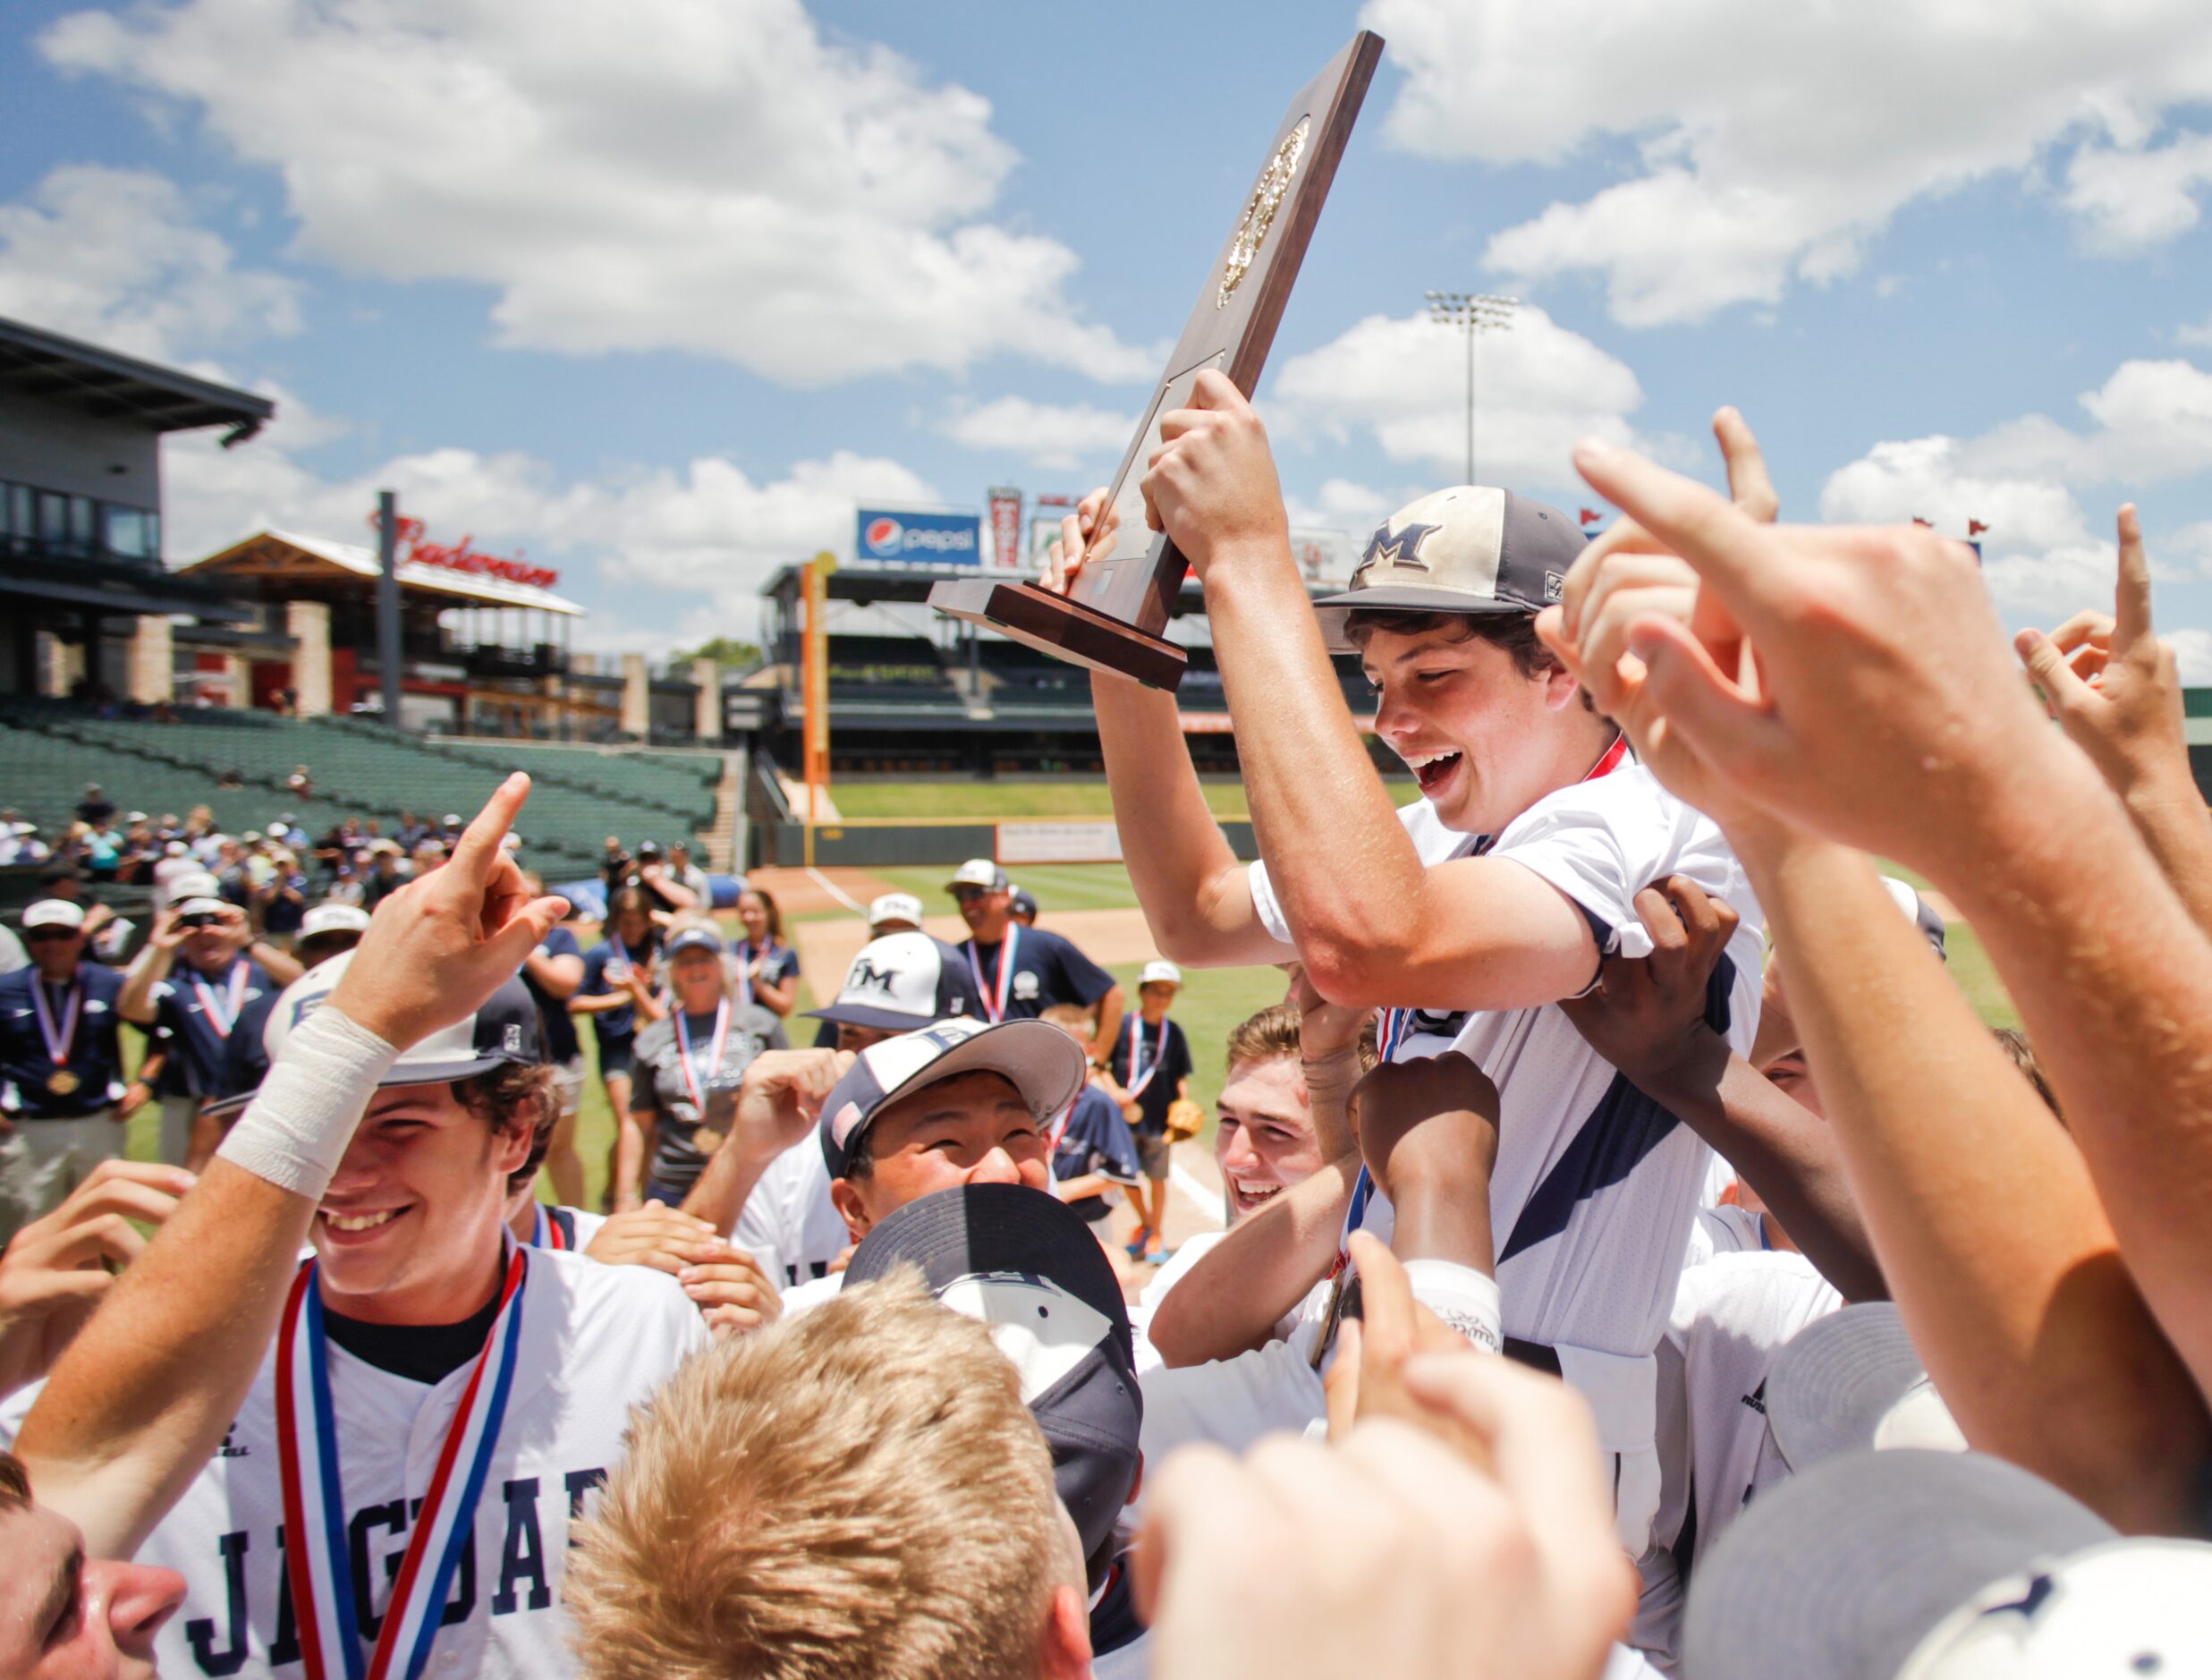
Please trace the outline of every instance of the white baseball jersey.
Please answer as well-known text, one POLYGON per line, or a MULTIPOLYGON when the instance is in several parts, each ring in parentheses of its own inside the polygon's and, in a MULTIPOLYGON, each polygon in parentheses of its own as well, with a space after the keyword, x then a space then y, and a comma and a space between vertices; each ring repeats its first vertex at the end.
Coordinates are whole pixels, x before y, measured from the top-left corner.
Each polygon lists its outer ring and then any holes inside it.
MULTIPOLYGON (((532 1250, 522 1300, 521 1342, 504 1426, 475 1514, 472 1547, 462 1554, 430 1661, 432 1674, 560 1676, 576 1671, 560 1591, 572 1519, 622 1454, 631 1407, 648 1398, 687 1355, 709 1340, 700 1314, 671 1277, 645 1267, 596 1265, 572 1252, 532 1250)), ((158 1664, 165 1676, 298 1674, 299 1643, 286 1580, 273 1345, 221 1448, 139 1551, 138 1561, 178 1569, 187 1582, 185 1603, 157 1636, 158 1664)), ((332 1343, 327 1356, 343 1477, 350 1564, 366 1635, 373 1640, 422 1498, 472 1366, 429 1386, 375 1368, 332 1343)))
POLYGON ((732 1243, 754 1253, 779 1291, 826 1276, 829 1264, 852 1243, 849 1229, 830 1197, 830 1178, 819 1141, 812 1134, 782 1153, 767 1167, 748 1197, 732 1236, 732 1243))
POLYGON ((1766 1250, 1770 1246, 1765 1234, 1762 1216, 1757 1211, 1734 1204, 1699 1207, 1694 1213, 1683 1260, 1685 1272, 1719 1255, 1766 1250))
POLYGON ((1650 1546, 1640 1565, 1645 1580, 1632 1642, 1672 1664, 1685 1586, 1698 1560, 1758 1492, 1789 1473, 1767 1430, 1764 1388, 1776 1357, 1800 1329, 1843 1307, 1843 1298, 1802 1256, 1791 1252, 1755 1250, 1719 1254, 1682 1272, 1667 1331, 1658 1348, 1657 1444, 1661 1492, 1650 1546))
MULTIPOLYGON (((1505 1333, 1526 1340, 1624 1357, 1648 1354, 1665 1321, 1708 1158, 1705 1143, 1600 1059, 1556 1005, 1512 1010, 1419 1014, 1394 1055, 1401 1060, 1455 1048, 1478 1063, 1501 1092, 1500 1148, 1492 1179, 1492 1210, 1505 1333)), ((1669 794, 1646 768, 1630 761, 1610 774, 1550 793, 1506 825, 1484 856, 1520 863, 1561 891, 1582 910, 1605 955, 1644 956, 1652 946, 1632 903, 1642 887, 1680 873, 1736 910, 1741 920, 1709 986, 1708 1018, 1738 1052, 1750 1048, 1760 999, 1763 915, 1744 874, 1716 825, 1669 794)), ((1475 847, 1475 840, 1444 828, 1424 800, 1399 811, 1425 862, 1433 866, 1475 847)), ((1250 877, 1257 910, 1272 932, 1287 941, 1290 930, 1260 864, 1250 877)), ((1370 1223, 1386 1218, 1379 1195, 1369 1207, 1370 1223)))

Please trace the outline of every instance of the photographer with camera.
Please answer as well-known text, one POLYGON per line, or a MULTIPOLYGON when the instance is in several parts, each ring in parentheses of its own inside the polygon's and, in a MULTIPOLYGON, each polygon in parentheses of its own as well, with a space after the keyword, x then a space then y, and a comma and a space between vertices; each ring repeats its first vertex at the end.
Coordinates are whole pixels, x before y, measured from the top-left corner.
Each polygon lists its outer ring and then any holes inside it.
POLYGON ((123 1018, 153 1033, 168 1053, 161 1085, 160 1158, 170 1165, 183 1165, 190 1151, 193 1123, 204 1097, 225 1094, 223 1077, 228 1040, 252 1003, 272 997, 305 971, 296 959, 254 938, 243 911, 217 896, 212 877, 183 878, 176 904, 158 914, 143 950, 127 972, 116 1006, 123 1018))

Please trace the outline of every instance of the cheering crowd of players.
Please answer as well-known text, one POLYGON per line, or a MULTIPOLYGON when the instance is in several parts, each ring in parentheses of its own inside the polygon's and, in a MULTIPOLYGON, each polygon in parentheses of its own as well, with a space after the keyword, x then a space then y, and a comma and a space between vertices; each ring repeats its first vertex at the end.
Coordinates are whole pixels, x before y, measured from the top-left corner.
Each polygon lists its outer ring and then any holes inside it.
MULTIPOLYGON (((1626 515, 1594 544, 1556 510, 1496 488, 1444 489, 1385 522, 1344 594, 1308 600, 1261 426, 1225 378, 1204 374, 1144 481, 1144 507, 1200 573, 1261 857, 1237 860, 1208 810, 1171 698, 1102 674, 1093 687, 1124 855, 1157 948, 1131 999, 977 860, 948 884, 969 938, 934 939, 915 898, 888 895, 805 1048, 788 1043, 801 979, 772 897, 748 885, 733 939, 665 859, 616 858, 602 941, 588 952, 506 844, 529 785, 510 777, 434 869, 282 952, 189 882, 126 973, 87 957, 81 905, 44 899, 22 917, 27 965, 0 978, 0 1173, 16 1231, 0 1263, 0 1673, 249 1674, 971 1676, 1902 1676, 2199 1672, 2212 1373, 2212 821, 2191 776, 2174 656, 2151 632, 2148 566, 2131 508, 2120 514, 2116 607, 2006 644, 1970 551, 1926 532, 1785 526, 1742 420, 1716 418, 1730 497, 1597 445, 1576 465, 1626 515), (1223 1230, 1166 1252, 1165 1214, 1196 1059, 1218 1055, 1223 1230), (157 1165, 116 1162, 123 1018, 184 1070, 157 1165), (1286 1000, 1195 1048, 1169 1014, 1185 967, 1282 967, 1286 1000), (585 1210, 572 1133, 587 1016, 618 1126, 607 1209, 585 1210), (1342 699, 1329 652, 1355 652, 1421 798, 1394 812, 1342 699), (2025 1024, 1992 1034, 1945 972, 1946 918, 1971 922, 2025 1024)), ((1115 517, 1098 496, 1069 519, 1046 581, 1064 588, 1115 517)))

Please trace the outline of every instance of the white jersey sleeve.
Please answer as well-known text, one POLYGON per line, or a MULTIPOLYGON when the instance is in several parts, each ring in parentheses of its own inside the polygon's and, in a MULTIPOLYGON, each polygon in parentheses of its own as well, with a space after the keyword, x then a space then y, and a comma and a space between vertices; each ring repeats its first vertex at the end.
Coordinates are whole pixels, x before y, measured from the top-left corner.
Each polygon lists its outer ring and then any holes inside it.
POLYGON ((1719 1254, 1761 1251, 1767 1247, 1760 1214, 1735 1204, 1700 1207, 1695 1211, 1683 1264, 1685 1269, 1700 1265, 1719 1254))
POLYGON ((1326 1421, 1326 1404, 1321 1379, 1309 1362, 1320 1326, 1307 1320, 1288 1340, 1276 1340, 1233 1359, 1180 1368, 1156 1367, 1140 1374, 1145 1409, 1140 1438, 1147 1464, 1158 1465, 1177 1447, 1201 1441, 1242 1454, 1266 1435, 1284 1431, 1301 1432, 1326 1421))
POLYGON ((848 1228, 830 1197, 830 1179, 819 1143, 810 1135, 778 1156, 766 1169, 748 1198, 731 1237, 733 1243, 752 1252, 780 1291, 826 1275, 828 1267, 852 1242, 848 1228))
POLYGON ((1555 791, 1506 825, 1487 856, 1511 859, 1535 872, 1580 905, 1593 921, 1611 932, 1599 938, 1607 955, 1646 956, 1653 946, 1632 903, 1636 893, 1670 875, 1681 874, 1736 909, 1755 940, 1764 921, 1745 873, 1713 821, 1669 794, 1647 768, 1632 763, 1604 776, 1555 791))

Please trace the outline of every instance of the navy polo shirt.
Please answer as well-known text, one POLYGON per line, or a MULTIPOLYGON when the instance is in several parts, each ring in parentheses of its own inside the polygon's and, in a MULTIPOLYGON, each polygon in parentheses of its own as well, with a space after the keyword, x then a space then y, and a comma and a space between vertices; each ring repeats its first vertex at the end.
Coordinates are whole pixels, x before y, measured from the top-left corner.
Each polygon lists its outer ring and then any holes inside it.
POLYGON ((229 1035, 208 1014, 203 992, 211 995, 218 1009, 229 1006, 233 973, 242 966, 245 972, 241 997, 240 1027, 246 1023, 248 1006, 281 990, 257 963, 241 954, 215 975, 205 974, 180 959, 151 991, 156 1008, 155 1027, 168 1055, 161 1084, 162 1094, 205 1097, 223 1094, 229 1035))
MULTIPOLYGON (((1074 1004, 1088 1007, 1101 1000, 1115 983, 1111 976, 1062 936, 1041 929, 1020 928, 1004 1019, 1035 1018, 1055 1004, 1074 1004)), ((972 939, 956 947, 962 962, 974 961, 983 997, 995 1001, 1003 944, 979 946, 972 939)))
MULTIPOLYGON (((598 996, 610 994, 619 988, 606 979, 606 970, 609 962, 625 956, 618 941, 610 936, 585 955, 585 976, 579 988, 580 995, 598 996)), ((635 1007, 627 1004, 620 1008, 590 1015, 597 1042, 625 1044, 636 1034, 635 1007)), ((657 948, 649 945, 641 952, 628 955, 633 967, 650 964, 657 948)))
MULTIPOLYGON (((47 1091, 47 1082, 57 1067, 45 1043, 33 999, 33 988, 44 984, 35 963, 0 977, 0 1106, 13 1119, 69 1118, 101 1111, 111 1105, 113 1089, 121 1086, 123 1066, 117 1005, 124 976, 102 964, 85 960, 79 964, 74 983, 82 988, 83 998, 68 1048, 66 1067, 79 1081, 76 1090, 62 1096, 47 1091)), ((58 1028, 67 1011, 66 993, 48 985, 45 992, 52 1022, 58 1028)))

